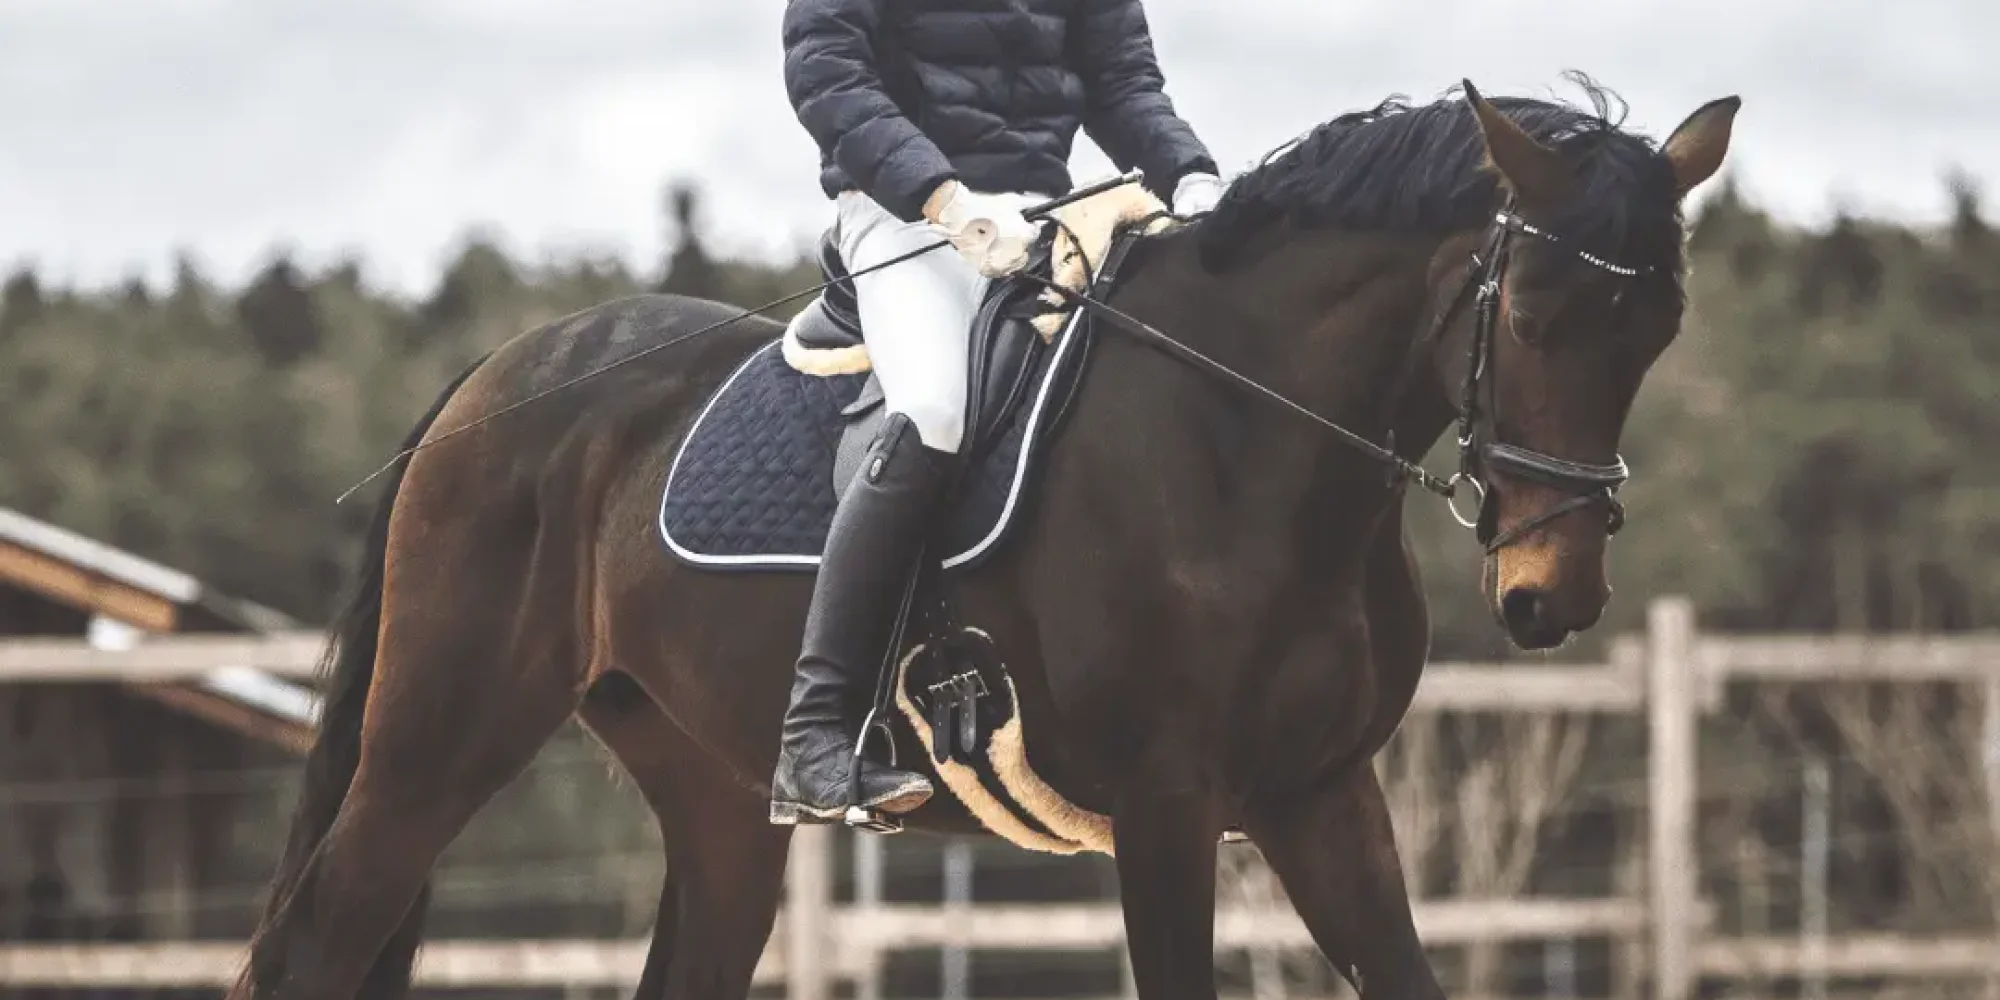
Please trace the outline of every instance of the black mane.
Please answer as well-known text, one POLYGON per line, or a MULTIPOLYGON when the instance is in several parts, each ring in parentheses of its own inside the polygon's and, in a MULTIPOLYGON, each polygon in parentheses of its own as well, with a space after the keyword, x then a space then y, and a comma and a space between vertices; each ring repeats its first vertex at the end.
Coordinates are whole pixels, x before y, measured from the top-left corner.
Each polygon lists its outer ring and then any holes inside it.
MULTIPOLYGON (((1477 122, 1455 89, 1437 102, 1415 107, 1395 96, 1373 108, 1336 117, 1268 157, 1262 165, 1237 178, 1199 229, 1203 259, 1225 267, 1249 238, 1272 223, 1287 219, 1302 227, 1448 234, 1487 226, 1499 199, 1497 174, 1488 166, 1477 122)), ((1562 217, 1549 220, 1550 227, 1567 241, 1613 261, 1678 274, 1683 223, 1670 166, 1649 139, 1623 130, 1609 115, 1615 95, 1578 73, 1567 77, 1586 92, 1593 109, 1528 98, 1493 97, 1491 103, 1544 144, 1583 152, 1580 195, 1562 217)))

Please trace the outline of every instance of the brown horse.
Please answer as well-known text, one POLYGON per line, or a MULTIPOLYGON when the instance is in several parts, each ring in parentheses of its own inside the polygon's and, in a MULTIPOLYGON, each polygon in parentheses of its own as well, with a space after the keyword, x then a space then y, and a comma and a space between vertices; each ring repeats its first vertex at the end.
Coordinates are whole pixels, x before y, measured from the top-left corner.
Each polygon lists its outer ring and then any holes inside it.
MULTIPOLYGON (((958 617, 989 634, 1012 675, 1034 771, 1052 793, 1109 823, 1138 992, 1147 998, 1215 997, 1211 954, 1216 839, 1233 826, 1255 839, 1326 958, 1373 996, 1441 996, 1414 929, 1389 818, 1370 760, 1403 718, 1428 653, 1428 613, 1403 530, 1404 484, 1364 442, 1391 442, 1399 461, 1415 460, 1457 420, 1463 445, 1459 490, 1475 489, 1487 588, 1497 619, 1520 646, 1547 647, 1593 625, 1609 597, 1604 562, 1624 472, 1616 449, 1634 393, 1682 321, 1682 199, 1721 165, 1739 101, 1706 104, 1659 145, 1617 127, 1594 86, 1591 110, 1525 99, 1485 100, 1468 85, 1464 95, 1413 108, 1396 102, 1329 122, 1240 178, 1211 216, 1136 241, 1093 326, 1089 360, 1010 537, 978 566, 946 575, 958 617)), ((736 314, 711 302, 647 296, 608 303, 517 338, 460 376, 409 437, 430 442, 517 400, 625 358, 632 362, 408 458, 379 507, 355 599, 335 628, 329 693, 288 847, 235 997, 296 999, 403 996, 419 936, 428 875, 439 853, 573 712, 618 756, 659 818, 669 869, 640 998, 744 997, 778 907, 790 829, 768 822, 766 794, 811 579, 807 573, 714 572, 668 555, 657 533, 662 483, 710 395, 781 328, 754 318, 640 357, 638 353, 736 314)), ((906 819, 916 829, 981 831, 963 802, 943 792, 906 819)), ((931 763, 901 730, 898 750, 931 763)))

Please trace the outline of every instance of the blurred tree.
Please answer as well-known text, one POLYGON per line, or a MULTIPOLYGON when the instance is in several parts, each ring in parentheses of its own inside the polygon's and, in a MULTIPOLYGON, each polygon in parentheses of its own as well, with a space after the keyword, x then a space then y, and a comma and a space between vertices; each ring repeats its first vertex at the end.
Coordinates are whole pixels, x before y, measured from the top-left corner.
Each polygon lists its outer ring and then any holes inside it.
POLYGON ((1725 175, 1718 190, 1706 200, 1692 222, 1689 241, 1689 251, 1704 261, 1718 259, 1724 261, 1738 279, 1747 282, 1757 282, 1767 273, 1777 252, 1776 237, 1770 217, 1746 202, 1733 176, 1725 175))
POLYGON ((666 198, 668 221, 669 249, 657 291, 706 298, 718 298, 724 294, 721 270, 708 252, 699 227, 700 194, 695 187, 685 182, 678 182, 669 187, 666 198))
POLYGON ((426 338, 463 328, 479 315, 483 303, 517 289, 520 281, 513 264, 495 243, 485 238, 476 236, 466 242, 456 259, 446 267, 437 290, 419 312, 419 328, 426 338))
POLYGON ((1961 169, 1948 171, 1946 183, 1952 206, 1950 231, 1956 248, 1962 251, 1982 247, 1991 239, 1992 231, 1982 214, 1982 193, 1976 178, 1961 169))
POLYGON ((120 289, 120 296, 125 305, 142 308, 150 305, 153 297, 152 292, 143 275, 134 273, 124 281, 120 289))
POLYGON ((310 293, 303 287, 301 275, 288 258, 280 257, 260 272, 237 302, 236 314, 250 340, 267 364, 275 368, 289 367, 320 349, 324 336, 310 293))
POLYGON ((1874 304, 1880 293, 1883 265, 1876 248, 1855 218, 1843 210, 1836 217, 1830 231, 1824 236, 1808 240, 1797 273, 1796 305, 1806 317, 1844 309, 1864 309, 1874 304))
POLYGON ((10 275, 0 290, 0 337, 36 320, 44 308, 40 283, 33 271, 24 267, 10 275))

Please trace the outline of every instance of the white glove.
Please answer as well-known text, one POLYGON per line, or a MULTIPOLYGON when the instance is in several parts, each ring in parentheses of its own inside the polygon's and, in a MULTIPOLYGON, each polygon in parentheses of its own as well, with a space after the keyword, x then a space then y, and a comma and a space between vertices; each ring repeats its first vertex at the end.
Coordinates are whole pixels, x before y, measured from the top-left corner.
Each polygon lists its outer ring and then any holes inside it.
POLYGON ((1224 190, 1224 185, 1220 178, 1213 174, 1199 172, 1186 175, 1179 181, 1173 194, 1172 209, 1175 215, 1184 218, 1207 213, 1217 204, 1224 190))
POLYGON ((1039 231, 1022 216, 1021 198, 976 192, 953 180, 933 195, 924 214, 944 230, 955 248, 986 277, 998 277, 1017 271, 1026 265, 1030 248, 1039 231))

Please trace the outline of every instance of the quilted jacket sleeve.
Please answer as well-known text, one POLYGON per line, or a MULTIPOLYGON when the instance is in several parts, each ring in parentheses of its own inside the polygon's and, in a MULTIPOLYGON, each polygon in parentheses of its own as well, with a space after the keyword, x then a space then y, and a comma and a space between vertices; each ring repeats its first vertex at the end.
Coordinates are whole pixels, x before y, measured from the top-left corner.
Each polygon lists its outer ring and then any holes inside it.
POLYGON ((1148 22, 1140 0, 1082 0, 1082 14, 1074 36, 1076 64, 1085 84, 1087 109, 1084 126, 1094 141, 1122 169, 1140 168, 1147 174, 1147 187, 1168 198, 1178 180, 1189 172, 1217 172, 1210 152, 1175 110, 1164 89, 1164 77, 1158 65, 1148 22))
POLYGON ((858 187, 904 221, 918 221, 924 201, 937 185, 957 175, 944 154, 903 114, 887 92, 876 62, 875 39, 885 0, 788 0, 782 24, 785 86, 796 115, 818 145, 858 187))

